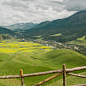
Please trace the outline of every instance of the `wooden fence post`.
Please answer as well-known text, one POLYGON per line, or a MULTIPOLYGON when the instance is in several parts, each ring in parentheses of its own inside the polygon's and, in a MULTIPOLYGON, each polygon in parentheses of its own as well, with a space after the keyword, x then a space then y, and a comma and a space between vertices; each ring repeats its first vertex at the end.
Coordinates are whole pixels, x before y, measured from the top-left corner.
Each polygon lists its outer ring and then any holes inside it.
POLYGON ((66 66, 67 65, 63 64, 63 86, 66 86, 66 66))
POLYGON ((20 69, 21 81, 21 86, 25 86, 24 82, 23 71, 24 70, 20 69))

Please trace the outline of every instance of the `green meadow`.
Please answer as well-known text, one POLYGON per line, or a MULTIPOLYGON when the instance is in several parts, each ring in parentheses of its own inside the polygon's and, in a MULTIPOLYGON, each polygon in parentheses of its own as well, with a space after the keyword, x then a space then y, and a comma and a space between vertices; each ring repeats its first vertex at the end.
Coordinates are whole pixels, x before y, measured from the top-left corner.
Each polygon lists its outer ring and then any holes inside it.
POLYGON ((50 35, 53 36, 60 36, 62 34, 60 33, 58 34, 50 35))
MULTIPOLYGON (((75 51, 68 49, 55 49, 55 50, 49 47, 41 45, 42 44, 30 42, 26 42, 10 41, 12 42, 8 41, 5 40, 1 42, 0 45, 0 76, 13 75, 20 75, 20 69, 23 69, 24 74, 27 74, 41 72, 47 71, 56 70, 62 69, 62 65, 65 64, 66 64, 66 68, 72 68, 86 65, 86 56, 83 55, 75 51)), ((30 77, 24 78, 25 85, 27 86, 31 86, 55 74, 49 74, 51 75, 46 75, 30 77)), ((20 79, 1 79, 0 82, 0 86, 21 86, 21 83, 20 79)), ((86 83, 84 79, 70 76, 67 76, 67 86, 69 86, 75 84, 81 84, 86 83)), ((56 78, 40 86, 62 86, 62 76, 60 76, 56 78)), ((84 71, 78 71, 80 72, 75 72, 78 73, 86 75, 86 72, 84 71)))
POLYGON ((80 44, 86 44, 86 40, 84 35, 83 37, 79 38, 77 38, 77 39, 70 42, 70 43, 82 45, 80 44))

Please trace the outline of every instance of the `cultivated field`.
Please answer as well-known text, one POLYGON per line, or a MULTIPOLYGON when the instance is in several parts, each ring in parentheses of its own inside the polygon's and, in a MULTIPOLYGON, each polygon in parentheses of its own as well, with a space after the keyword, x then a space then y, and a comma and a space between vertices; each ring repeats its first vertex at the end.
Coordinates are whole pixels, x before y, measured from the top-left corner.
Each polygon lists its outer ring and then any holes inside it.
POLYGON ((38 43, 28 42, 6 42, 4 39, 4 42, 3 40, 1 44, 0 42, 0 52, 5 53, 10 53, 23 52, 29 52, 36 51, 42 49, 48 51, 52 50, 51 49, 50 47, 44 46, 38 43))

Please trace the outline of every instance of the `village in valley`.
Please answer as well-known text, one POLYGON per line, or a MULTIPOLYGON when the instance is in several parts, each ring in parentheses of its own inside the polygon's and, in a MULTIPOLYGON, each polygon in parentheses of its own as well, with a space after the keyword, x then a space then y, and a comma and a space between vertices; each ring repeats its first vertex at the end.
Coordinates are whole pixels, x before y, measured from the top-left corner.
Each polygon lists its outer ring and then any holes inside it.
MULTIPOLYGON (((33 39, 32 41, 35 43, 39 43, 45 46, 53 48, 54 50, 57 49, 69 49, 74 50, 84 55, 86 55, 86 46, 84 44, 78 45, 80 44, 75 44, 68 42, 63 43, 54 41, 55 40, 47 40, 49 41, 39 40, 33 39)), ((5 36, 6 35, 1 35, 0 39, 2 40, 3 39, 11 39, 13 37, 11 35, 5 36)), ((24 38, 22 40, 22 34, 20 40, 21 38, 21 42, 27 42, 29 40, 24 38)), ((17 37, 18 36, 14 36, 15 40, 17 37)))
POLYGON ((45 46, 52 47, 50 48, 57 49, 71 49, 76 51, 82 54, 86 55, 85 51, 86 53, 86 46, 82 44, 83 45, 72 44, 68 42, 64 43, 57 42, 53 40, 44 41, 42 40, 34 40, 35 43, 39 43, 45 46))

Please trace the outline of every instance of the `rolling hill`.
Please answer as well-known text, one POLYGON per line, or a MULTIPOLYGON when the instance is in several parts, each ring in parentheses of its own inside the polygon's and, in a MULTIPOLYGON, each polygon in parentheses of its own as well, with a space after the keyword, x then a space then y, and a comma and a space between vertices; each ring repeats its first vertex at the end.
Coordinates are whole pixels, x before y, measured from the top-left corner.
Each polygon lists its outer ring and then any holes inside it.
MULTIPOLYGON (((86 57, 83 55, 72 50, 67 49, 67 50, 62 49, 60 50, 56 50, 50 51, 46 53, 46 51, 40 50, 33 52, 19 52, 14 54, 10 53, 6 54, 2 53, 0 53, 0 69, 3 69, 0 71, 0 75, 19 75, 19 69, 23 69, 24 73, 24 74, 33 73, 47 71, 53 70, 57 70, 62 69, 62 64, 64 64, 65 63, 67 67, 67 68, 71 68, 81 66, 86 65, 86 57)), ((24 78, 25 84, 29 86, 33 86, 32 85, 37 83, 53 75, 51 73, 50 75, 40 76, 30 77, 24 78)), ((45 84, 53 83, 51 82, 57 81, 61 79, 62 79, 62 77, 58 78, 58 76, 55 80, 47 83, 45 84)), ((10 82, 11 86, 15 86, 15 85, 12 85, 14 83, 12 82, 10 82)), ((19 79, 16 79, 16 81, 19 81, 19 79)), ((3 80, 1 81, 0 82, 1 83, 3 81, 5 81, 3 80)), ((18 86, 19 86, 17 83, 16 86, 18 86)), ((8 81, 4 83, 4 84, 8 82, 8 81)), ((70 85, 69 82, 68 84, 70 85)), ((80 83, 79 81, 78 83, 80 83)), ((44 84, 43 86, 45 86, 44 84)))
POLYGON ((14 33, 14 32, 6 28, 0 27, 0 34, 9 34, 13 35, 14 33))
MULTIPOLYGON (((75 51, 68 49, 53 49, 42 45, 38 43, 34 43, 30 41, 31 42, 20 42, 17 40, 13 40, 9 42, 10 38, 9 40, 5 40, 0 43, 0 70, 1 68, 0 72, 0 76, 13 75, 20 75, 20 71, 18 70, 23 69, 25 75, 26 74, 41 72, 46 71, 57 70, 62 69, 62 65, 65 64, 66 64, 67 69, 68 68, 72 68, 86 65, 86 56, 83 55, 75 51)), ((49 74, 51 75, 37 76, 24 78, 25 85, 29 86, 33 86, 32 85, 37 83, 55 74, 49 74)), ((11 79, 3 80, 4 79, 0 80, 0 85, 3 86, 3 85, 10 86, 20 86, 20 79, 11 79)), ((62 77, 61 75, 58 79, 58 77, 55 79, 51 80, 51 81, 44 84, 41 86, 45 86, 49 84, 53 84, 52 83, 62 79, 62 77)), ((82 83, 80 82, 86 83, 84 82, 86 81, 78 79, 81 81, 76 83, 82 83)), ((76 73, 84 73, 82 72, 86 73, 85 71, 80 71, 76 73)), ((68 83, 69 86, 73 84, 68 83)), ((76 80, 70 80, 73 82, 76 80)), ((52 85, 52 86, 56 86, 57 84, 56 85, 52 85)), ((68 78, 70 78, 69 76, 68 78)), ((60 84, 59 86, 61 86, 60 84)))
POLYGON ((39 36, 40 36, 40 34, 44 41, 45 40, 54 40, 58 41, 63 42, 74 40, 78 38, 79 37, 81 37, 86 34, 86 11, 81 11, 79 12, 78 12, 67 18, 54 20, 55 21, 47 21, 39 24, 33 28, 25 30, 24 34, 25 34, 26 37, 29 37, 35 39, 38 38, 33 36, 39 36), (61 36, 50 36, 56 34, 58 34, 56 33, 61 33, 61 36))

